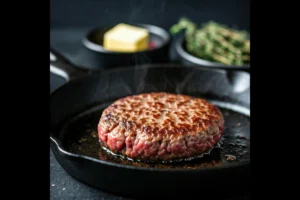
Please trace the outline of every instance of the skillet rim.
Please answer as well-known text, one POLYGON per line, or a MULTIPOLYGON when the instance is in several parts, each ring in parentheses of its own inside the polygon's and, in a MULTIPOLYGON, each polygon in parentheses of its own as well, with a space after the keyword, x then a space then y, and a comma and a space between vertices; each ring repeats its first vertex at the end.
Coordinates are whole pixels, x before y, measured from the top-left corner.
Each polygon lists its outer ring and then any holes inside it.
MULTIPOLYGON (((177 169, 151 168, 136 166, 120 164, 106 161, 90 157, 85 155, 77 154, 67 151, 62 145, 60 140, 53 135, 50 130, 50 140, 54 143, 57 150, 66 156, 70 156, 74 158, 78 158, 88 160, 100 164, 108 165, 109 166, 127 169, 134 170, 148 171, 167 172, 184 172, 191 173, 196 172, 211 171, 228 169, 244 167, 250 165, 250 160, 244 161, 237 163, 227 163, 223 165, 219 166, 214 166, 206 168, 194 169, 177 169)), ((53 91, 50 95, 50 101, 53 96, 57 93, 70 85, 70 84, 87 79, 91 77, 97 77, 101 73, 109 73, 115 71, 119 71, 126 70, 137 67, 137 66, 149 68, 190 68, 196 70, 213 71, 219 73, 225 74, 228 72, 224 69, 210 68, 203 66, 187 66, 180 64, 143 64, 145 65, 127 66, 114 68, 103 71, 99 73, 91 74, 87 74, 72 80, 68 81, 58 88, 53 91)), ((251 73, 243 71, 238 71, 242 73, 246 73, 250 74, 251 73)), ((52 145, 50 145, 50 149, 52 150, 52 145)), ((251 109, 246 107, 241 105, 247 109, 251 109)), ((56 157, 55 153, 52 154, 56 157)))

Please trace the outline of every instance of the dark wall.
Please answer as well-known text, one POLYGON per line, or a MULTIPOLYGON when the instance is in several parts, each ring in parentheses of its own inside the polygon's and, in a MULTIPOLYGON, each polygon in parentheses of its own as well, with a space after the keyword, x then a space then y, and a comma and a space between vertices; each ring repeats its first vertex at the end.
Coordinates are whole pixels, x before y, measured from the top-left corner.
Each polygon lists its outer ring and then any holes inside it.
POLYGON ((122 22, 127 23, 146 23, 158 25, 164 28, 168 28, 173 24, 182 16, 186 16, 199 23, 204 22, 208 20, 212 20, 242 29, 250 30, 250 0, 51 0, 51 22, 51 28, 58 27, 67 27, 74 26, 87 27, 101 25, 113 24, 122 22))

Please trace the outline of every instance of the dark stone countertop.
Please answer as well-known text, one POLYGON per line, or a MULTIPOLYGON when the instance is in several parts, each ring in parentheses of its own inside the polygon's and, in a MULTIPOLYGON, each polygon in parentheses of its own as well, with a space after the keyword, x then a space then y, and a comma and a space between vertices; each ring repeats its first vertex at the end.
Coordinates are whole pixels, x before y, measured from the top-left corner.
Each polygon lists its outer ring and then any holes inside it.
POLYGON ((65 172, 56 160, 53 154, 50 149, 50 199, 53 200, 104 200, 108 199, 113 200, 130 200, 127 198, 125 198, 104 192, 89 186, 80 182, 73 178, 65 172))

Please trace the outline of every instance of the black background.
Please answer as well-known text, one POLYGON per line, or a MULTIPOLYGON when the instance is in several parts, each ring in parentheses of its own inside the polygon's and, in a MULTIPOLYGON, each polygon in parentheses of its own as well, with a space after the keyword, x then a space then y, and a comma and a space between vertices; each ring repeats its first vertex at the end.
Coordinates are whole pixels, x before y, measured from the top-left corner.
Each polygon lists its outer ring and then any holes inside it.
POLYGON ((89 27, 93 26, 114 24, 122 22, 127 23, 142 23, 153 24, 164 28, 168 28, 173 24, 182 16, 186 16, 199 23, 213 20, 241 29, 250 30, 250 0, 168 0, 51 0, 50 7, 50 24, 51 28, 83 27, 89 27))

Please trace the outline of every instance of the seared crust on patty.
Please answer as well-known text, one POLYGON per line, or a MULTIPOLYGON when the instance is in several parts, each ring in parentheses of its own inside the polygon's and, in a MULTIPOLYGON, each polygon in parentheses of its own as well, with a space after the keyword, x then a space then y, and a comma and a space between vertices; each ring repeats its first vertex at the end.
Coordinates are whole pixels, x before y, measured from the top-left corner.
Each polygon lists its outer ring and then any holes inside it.
POLYGON ((208 151, 221 139, 224 127, 224 119, 219 109, 205 100, 204 99, 192 97, 185 95, 173 94, 161 92, 157 93, 140 94, 123 98, 116 101, 104 110, 98 125, 98 134, 102 145, 114 153, 122 155, 133 159, 159 161, 158 160, 164 161, 182 159, 196 156, 208 151))

